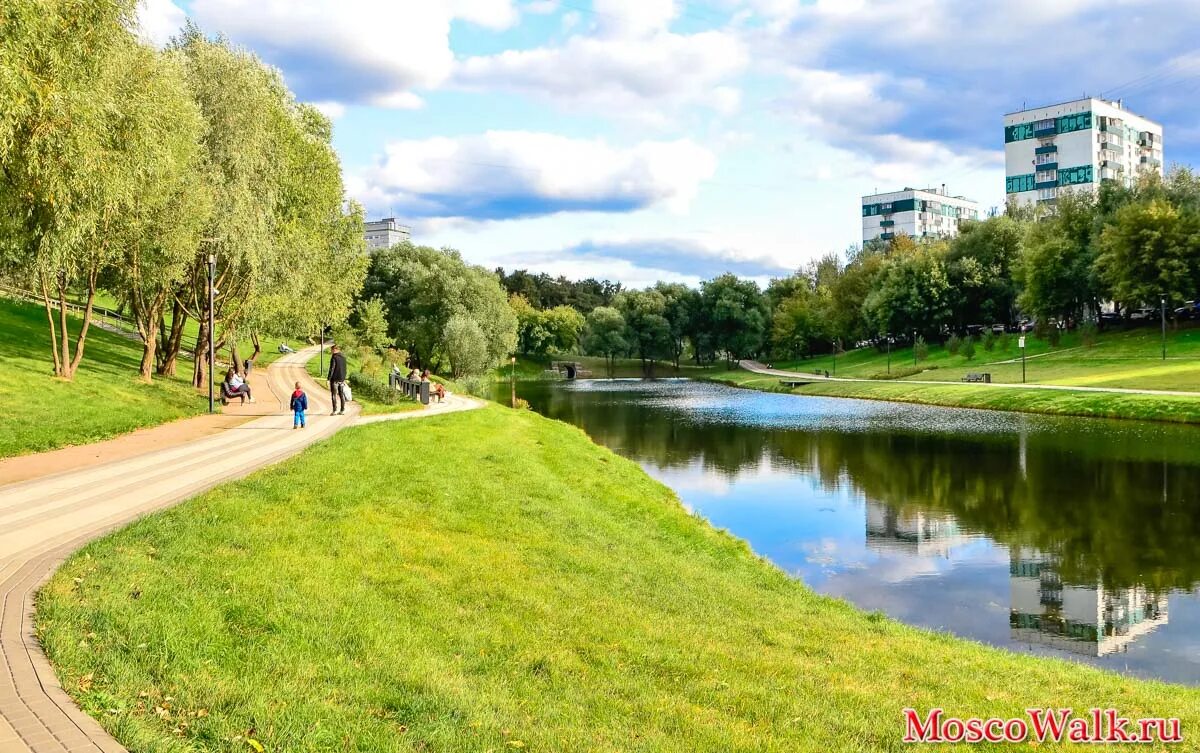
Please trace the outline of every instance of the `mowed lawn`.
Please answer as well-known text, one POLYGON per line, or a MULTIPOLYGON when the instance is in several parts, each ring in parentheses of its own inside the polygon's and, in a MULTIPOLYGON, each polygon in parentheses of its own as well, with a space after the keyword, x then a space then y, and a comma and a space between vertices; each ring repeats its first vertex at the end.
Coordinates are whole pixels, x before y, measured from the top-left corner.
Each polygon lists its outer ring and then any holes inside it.
POLYGON ((39 595, 37 631, 69 692, 133 751, 543 751, 800 752, 921 750, 903 743, 902 708, 944 707, 951 715, 1015 717, 1030 707, 1118 707, 1125 715, 1179 715, 1187 737, 1200 721, 1200 690, 1133 680, 1059 660, 1035 659, 908 627, 815 593, 749 551, 746 545, 687 513, 669 490, 573 428, 529 413, 492 406, 481 410, 349 429, 289 461, 155 515, 85 548, 66 563, 39 595))
MULTIPOLYGON (((208 403, 189 386, 190 362, 179 363, 184 378, 167 379, 156 378, 150 386, 138 380, 141 344, 93 326, 89 331, 84 358, 73 381, 54 378, 46 313, 41 306, 0 298, 0 441, 0 458, 104 440, 131 430, 202 412, 208 403)), ((73 318, 69 321, 73 344, 80 322, 73 318)))
MULTIPOLYGON (((1154 326, 1100 334, 1092 346, 1085 346, 1077 333, 1065 334, 1057 348, 1031 334, 1027 335, 1025 379, 1030 383, 1119 387, 1184 391, 1200 391, 1200 327, 1187 323, 1167 328, 1167 360, 1162 359, 1160 330, 1154 326)), ((995 382, 1020 382, 1022 378, 1021 352, 1018 346, 1018 334, 1009 334, 998 339, 989 352, 978 341, 973 359, 948 353, 943 347, 931 343, 926 360, 914 362, 912 347, 895 347, 889 357, 892 376, 924 381, 957 381, 970 372, 989 372, 995 382)), ((884 378, 888 373, 889 354, 872 347, 854 350, 838 356, 836 366, 831 355, 796 361, 773 361, 774 367, 805 372, 826 371, 841 377, 884 378)))

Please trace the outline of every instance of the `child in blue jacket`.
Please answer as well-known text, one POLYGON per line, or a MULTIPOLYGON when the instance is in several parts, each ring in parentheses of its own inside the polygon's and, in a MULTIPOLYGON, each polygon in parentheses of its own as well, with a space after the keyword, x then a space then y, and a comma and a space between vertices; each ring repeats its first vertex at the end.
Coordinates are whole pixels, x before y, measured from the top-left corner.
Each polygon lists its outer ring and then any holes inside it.
POLYGON ((308 406, 307 396, 302 389, 300 383, 296 381, 295 390, 292 394, 290 406, 294 413, 294 429, 306 427, 306 423, 305 412, 308 406))

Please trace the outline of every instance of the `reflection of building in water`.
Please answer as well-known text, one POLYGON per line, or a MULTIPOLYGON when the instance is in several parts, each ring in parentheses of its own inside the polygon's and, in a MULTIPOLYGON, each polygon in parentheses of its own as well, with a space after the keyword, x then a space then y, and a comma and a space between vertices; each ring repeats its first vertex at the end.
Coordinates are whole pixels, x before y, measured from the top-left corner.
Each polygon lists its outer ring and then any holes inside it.
POLYGON ((866 500, 866 544, 868 549, 881 553, 896 553, 948 557, 952 547, 967 541, 969 537, 961 532, 957 523, 951 516, 934 515, 918 511, 900 512, 884 504, 866 500))
POLYGON ((1052 558, 1031 550, 1014 550, 1010 556, 1010 576, 1011 598, 1010 626, 1013 640, 1044 645, 1080 654, 1102 656, 1124 650, 1137 639, 1168 622, 1168 604, 1166 595, 1152 594, 1141 586, 1108 590, 1101 585, 1083 586, 1062 583, 1052 558))

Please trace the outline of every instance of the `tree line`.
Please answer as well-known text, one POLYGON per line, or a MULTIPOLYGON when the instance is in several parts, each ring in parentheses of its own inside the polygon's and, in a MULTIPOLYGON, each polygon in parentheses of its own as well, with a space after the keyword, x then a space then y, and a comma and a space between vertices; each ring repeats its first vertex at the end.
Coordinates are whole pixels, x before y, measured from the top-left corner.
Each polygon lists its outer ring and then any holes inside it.
MULTIPOLYGON (((1131 187, 1105 182, 1097 193, 1066 193, 1054 205, 1029 208, 1010 206, 1005 214, 963 224, 955 238, 912 238, 904 235, 852 247, 844 254, 829 253, 789 276, 770 280, 765 287, 729 274, 701 283, 698 289, 663 282, 644 290, 614 290, 610 301, 586 310, 563 303, 540 307, 525 291, 510 288, 510 302, 519 323, 521 353, 578 352, 613 359, 633 356, 649 366, 655 361, 710 363, 722 358, 766 357, 792 360, 891 338, 922 343, 956 340, 978 328, 1035 319, 1039 332, 1048 336, 1094 322, 1107 304, 1124 315, 1144 305, 1157 308, 1163 295, 1169 312, 1200 297, 1200 181, 1189 169, 1176 168, 1164 178, 1148 174, 1131 187)), ((505 279, 529 280, 535 277, 519 270, 505 279)))
POLYGON ((141 378, 174 374, 191 330, 196 331, 193 382, 206 384, 209 260, 215 260, 214 339, 218 349, 229 346, 238 365, 237 341, 249 338, 257 355, 260 332, 312 332, 346 317, 367 267, 361 208, 347 201, 329 120, 314 108, 296 101, 276 70, 222 38, 210 39, 192 24, 161 51, 135 36, 135 0, 83 3, 54 0, 10 0, 0 5, 0 275, 40 296, 46 311, 55 375, 71 379, 83 360, 97 296, 107 290, 129 311, 143 342, 141 378), (83 304, 82 320, 73 332, 67 314, 74 300, 83 304))

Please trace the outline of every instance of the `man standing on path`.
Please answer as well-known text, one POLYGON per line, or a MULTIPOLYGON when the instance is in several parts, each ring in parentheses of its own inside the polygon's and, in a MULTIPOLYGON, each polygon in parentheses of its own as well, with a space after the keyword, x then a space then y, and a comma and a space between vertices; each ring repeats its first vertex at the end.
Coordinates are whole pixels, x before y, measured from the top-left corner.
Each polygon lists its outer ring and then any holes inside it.
POLYGON ((331 415, 344 414, 345 408, 344 384, 347 377, 347 370, 345 357, 338 345, 334 344, 331 348, 329 369, 327 377, 329 382, 332 406, 331 415))

